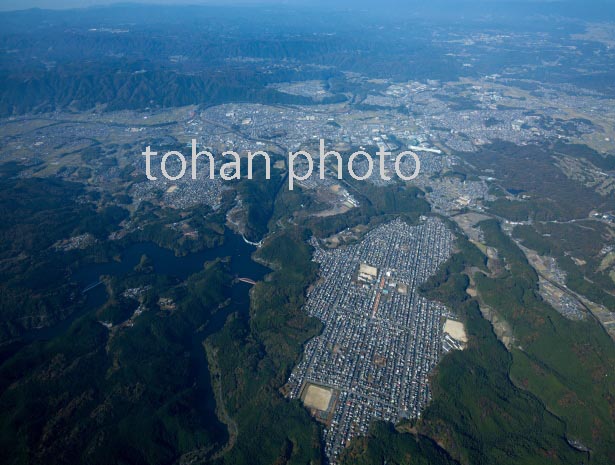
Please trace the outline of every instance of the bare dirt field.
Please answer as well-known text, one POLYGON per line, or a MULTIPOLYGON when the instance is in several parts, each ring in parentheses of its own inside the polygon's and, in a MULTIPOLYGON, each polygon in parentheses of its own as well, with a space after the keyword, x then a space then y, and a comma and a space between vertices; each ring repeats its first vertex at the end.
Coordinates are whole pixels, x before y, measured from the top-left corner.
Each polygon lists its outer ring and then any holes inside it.
POLYGON ((306 407, 316 409, 322 411, 326 411, 329 405, 332 395, 332 393, 330 389, 310 384, 307 388, 305 393, 304 404, 306 407))

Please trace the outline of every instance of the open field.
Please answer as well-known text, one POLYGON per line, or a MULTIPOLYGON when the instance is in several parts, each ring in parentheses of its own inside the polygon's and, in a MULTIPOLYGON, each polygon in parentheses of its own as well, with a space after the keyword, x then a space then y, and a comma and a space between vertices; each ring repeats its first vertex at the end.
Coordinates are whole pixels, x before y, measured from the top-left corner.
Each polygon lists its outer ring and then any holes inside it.
POLYGON ((322 411, 327 411, 332 395, 331 389, 318 386, 310 383, 306 389, 304 400, 304 405, 309 408, 313 408, 322 411))
POLYGON ((444 327, 444 332, 449 334, 453 339, 466 343, 468 340, 465 329, 463 323, 455 320, 450 319, 446 319, 444 327))

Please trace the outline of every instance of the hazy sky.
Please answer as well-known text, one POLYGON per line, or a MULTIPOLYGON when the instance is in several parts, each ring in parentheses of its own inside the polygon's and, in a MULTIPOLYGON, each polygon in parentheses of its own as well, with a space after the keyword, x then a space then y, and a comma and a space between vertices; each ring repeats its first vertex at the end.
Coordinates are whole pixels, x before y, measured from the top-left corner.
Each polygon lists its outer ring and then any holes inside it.
MULTIPOLYGON (((181 0, 177 1, 171 0, 0 0, 0 10, 12 10, 32 8, 34 7, 59 9, 64 8, 74 8, 98 5, 107 5, 115 3, 147 3, 170 4, 216 4, 220 5, 227 4, 260 4, 276 3, 293 5, 291 4, 330 3, 329 1, 319 0, 181 0)), ((518 0, 516 1, 539 2, 546 2, 555 0, 518 0)), ((344 3, 361 3, 357 2, 344 1, 344 3)), ((496 2, 502 0, 482 0, 496 2)), ((589 3, 593 0, 584 0, 589 3)), ((372 3, 377 4, 380 2, 374 1, 372 3)), ((338 3, 334 0, 333 3, 338 3)))
MULTIPOLYGON (((180 4, 185 5, 192 4, 217 5, 266 4, 309 5, 348 6, 358 7, 365 5, 383 8, 383 3, 409 6, 413 3, 418 4, 422 3, 431 4, 434 0, 322 0, 0 0, 0 11, 21 10, 36 7, 50 9, 77 8, 118 3, 180 4)), ((450 0, 451 6, 466 2, 478 3, 482 2, 493 3, 512 3, 516 2, 535 3, 571 3, 582 4, 603 5, 610 9, 615 2, 614 0, 450 0)), ((436 0, 437 3, 446 3, 447 0, 436 0)))
POLYGON ((115 3, 133 3, 186 4, 217 4, 240 3, 268 3, 272 2, 283 3, 287 3, 287 1, 279 0, 259 0, 228 1, 220 0, 187 0, 183 1, 161 0, 90 0, 0 0, 0 10, 12 10, 32 8, 34 7, 54 9, 85 7, 99 5, 107 5, 115 3))
POLYGON ((298 3, 306 3, 307 0, 228 0, 182 0, 178 1, 168 0, 0 0, 0 10, 11 10, 24 9, 36 7, 41 8, 51 8, 56 9, 85 7, 99 5, 107 5, 115 3, 132 3, 185 4, 216 4, 220 5, 227 4, 244 4, 267 3, 285 3, 289 4, 298 3))

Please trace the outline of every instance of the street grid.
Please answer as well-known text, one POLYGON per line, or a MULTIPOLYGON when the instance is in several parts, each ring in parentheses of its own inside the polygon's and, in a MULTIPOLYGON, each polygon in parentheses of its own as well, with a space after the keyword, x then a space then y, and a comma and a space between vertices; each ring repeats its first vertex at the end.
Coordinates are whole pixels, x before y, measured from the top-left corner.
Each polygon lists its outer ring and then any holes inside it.
POLYGON ((314 238, 314 261, 319 262, 321 278, 308 294, 306 312, 322 320, 325 326, 323 334, 307 342, 303 359, 288 378, 289 398, 300 398, 305 385, 318 385, 339 393, 324 433, 325 451, 331 463, 335 463, 341 451, 353 437, 367 434, 370 422, 375 419, 395 422, 405 418, 417 418, 430 399, 428 375, 439 359, 443 344, 443 317, 448 314, 446 308, 419 295, 417 289, 452 254, 453 234, 440 219, 425 217, 419 225, 412 226, 399 219, 378 227, 367 234, 360 243, 325 251, 314 238), (378 268, 372 279, 359 271, 361 263, 378 268))

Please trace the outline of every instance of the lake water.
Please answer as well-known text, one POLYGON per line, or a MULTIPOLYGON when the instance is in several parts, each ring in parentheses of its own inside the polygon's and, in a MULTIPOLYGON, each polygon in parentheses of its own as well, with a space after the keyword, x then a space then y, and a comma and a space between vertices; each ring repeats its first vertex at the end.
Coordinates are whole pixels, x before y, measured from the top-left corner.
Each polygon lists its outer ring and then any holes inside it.
MULTIPOLYGON (((230 273, 236 277, 250 278, 255 281, 261 280, 271 270, 251 260, 251 254, 256 250, 254 246, 246 243, 241 236, 226 230, 224 243, 220 246, 178 258, 172 251, 160 247, 153 243, 139 243, 128 246, 122 253, 120 261, 86 265, 80 268, 73 274, 72 279, 84 289, 99 281, 102 275, 122 276, 130 273, 139 262, 143 253, 149 257, 156 273, 173 276, 182 280, 203 269, 204 262, 219 258, 230 257, 230 273)), ((202 401, 197 407, 207 423, 207 427, 221 445, 227 440, 227 432, 225 426, 219 422, 215 414, 215 401, 205 352, 201 342, 210 335, 222 329, 228 316, 237 312, 243 318, 248 318, 250 299, 249 292, 252 285, 237 281, 231 289, 230 304, 214 313, 203 330, 194 334, 191 343, 191 359, 198 390, 198 398, 202 401)), ((85 293, 86 298, 83 306, 60 324, 44 329, 32 331, 24 336, 22 343, 50 339, 66 331, 77 318, 95 310, 105 303, 107 297, 105 285, 98 285, 85 293)))
MULTIPOLYGON (((226 229, 224 237, 224 243, 219 246, 181 257, 175 256, 173 252, 150 242, 132 244, 122 252, 120 261, 84 265, 73 273, 71 280, 77 283, 83 290, 100 281, 101 275, 120 276, 130 273, 139 262, 143 254, 147 255, 153 263, 154 271, 159 274, 173 276, 182 280, 203 269, 204 262, 219 258, 230 257, 230 273, 238 277, 246 277, 258 282, 271 270, 253 261, 250 255, 257 249, 252 245, 248 244, 238 235, 226 229)), ((87 291, 84 305, 60 323, 51 327, 30 331, 22 337, 27 341, 49 339, 64 331, 79 317, 103 305, 107 298, 105 286, 99 285, 87 291)), ((246 312, 249 308, 249 284, 239 282, 232 287, 231 304, 224 311, 215 313, 210 326, 216 326, 212 331, 220 329, 224 323, 227 315, 235 311, 246 312)))

